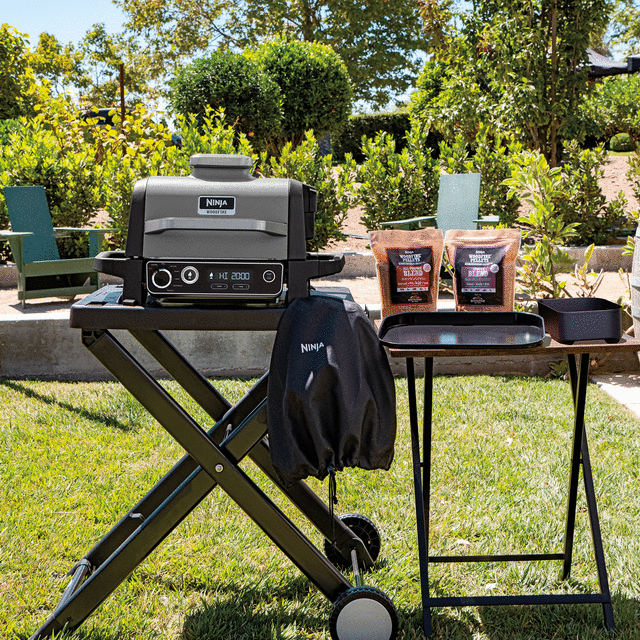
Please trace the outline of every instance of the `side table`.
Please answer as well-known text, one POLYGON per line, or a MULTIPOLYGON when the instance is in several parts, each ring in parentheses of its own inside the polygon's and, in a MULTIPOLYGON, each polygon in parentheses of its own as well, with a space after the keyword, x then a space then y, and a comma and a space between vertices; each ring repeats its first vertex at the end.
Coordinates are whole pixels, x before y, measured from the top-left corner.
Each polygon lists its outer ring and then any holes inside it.
POLYGON ((584 420, 589 372, 590 356, 600 353, 640 352, 640 339, 623 336, 618 344, 607 344, 603 341, 583 342, 571 345, 561 344, 547 337, 543 345, 523 348, 432 348, 390 349, 391 356, 406 358, 407 367, 408 392, 420 570, 424 633, 427 637, 432 634, 431 607, 585 603, 602 603, 605 626, 613 631, 614 620, 591 468, 591 464, 584 420), (464 356, 481 357, 495 357, 527 354, 533 356, 563 355, 567 357, 574 412, 574 427, 568 488, 568 497, 563 551, 540 554, 478 555, 458 556, 429 556, 429 524, 430 502, 433 387, 433 359, 464 356), (568 579, 571 568, 579 478, 581 465, 592 535, 600 592, 591 594, 524 595, 451 597, 432 597, 429 586, 429 565, 433 563, 474 562, 536 561, 557 560, 562 561, 562 579, 568 579), (418 356, 425 360, 424 410, 421 448, 417 409, 414 362, 418 356))

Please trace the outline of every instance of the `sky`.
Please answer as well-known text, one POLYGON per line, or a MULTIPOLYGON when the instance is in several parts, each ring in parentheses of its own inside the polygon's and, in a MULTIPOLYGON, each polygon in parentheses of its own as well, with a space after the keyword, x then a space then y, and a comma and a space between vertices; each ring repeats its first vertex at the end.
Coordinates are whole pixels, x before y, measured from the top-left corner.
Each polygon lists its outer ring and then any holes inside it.
POLYGON ((6 23, 14 27, 23 34, 28 34, 31 46, 37 45, 40 33, 45 31, 52 34, 63 44, 72 42, 75 46, 95 23, 104 22, 108 33, 115 33, 121 31, 125 18, 121 10, 110 0, 62 0, 58 2, 50 0, 0 0, 0 23, 6 23))

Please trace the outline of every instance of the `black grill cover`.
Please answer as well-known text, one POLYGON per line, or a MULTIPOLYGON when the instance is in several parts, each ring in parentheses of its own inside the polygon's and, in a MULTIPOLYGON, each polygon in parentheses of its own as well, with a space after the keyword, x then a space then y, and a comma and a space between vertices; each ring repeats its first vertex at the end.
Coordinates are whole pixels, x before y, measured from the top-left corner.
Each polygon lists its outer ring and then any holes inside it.
POLYGON ((283 483, 287 486, 308 476, 324 478, 332 468, 338 472, 347 467, 360 467, 364 469, 388 469, 392 463, 396 428, 395 386, 387 356, 369 319, 356 303, 329 296, 312 296, 296 300, 288 307, 280 321, 272 354, 268 386, 268 422, 269 444, 272 462, 283 483))

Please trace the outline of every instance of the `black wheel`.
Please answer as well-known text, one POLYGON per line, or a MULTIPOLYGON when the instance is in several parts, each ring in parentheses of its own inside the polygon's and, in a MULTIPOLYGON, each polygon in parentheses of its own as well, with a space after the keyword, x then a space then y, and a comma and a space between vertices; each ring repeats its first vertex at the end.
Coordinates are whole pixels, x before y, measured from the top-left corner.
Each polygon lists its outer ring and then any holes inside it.
MULTIPOLYGON (((381 549, 381 538, 378 530, 374 523, 363 515, 354 513, 340 515, 339 518, 343 523, 361 539, 374 562, 377 558, 381 549)), ((345 559, 330 541, 324 540, 324 549, 326 557, 333 565, 342 570, 352 567, 350 559, 345 559)))
POLYGON ((397 613, 392 602, 383 592, 371 587, 361 586, 349 589, 340 595, 335 602, 329 625, 332 640, 393 640, 397 634, 398 624, 397 613))

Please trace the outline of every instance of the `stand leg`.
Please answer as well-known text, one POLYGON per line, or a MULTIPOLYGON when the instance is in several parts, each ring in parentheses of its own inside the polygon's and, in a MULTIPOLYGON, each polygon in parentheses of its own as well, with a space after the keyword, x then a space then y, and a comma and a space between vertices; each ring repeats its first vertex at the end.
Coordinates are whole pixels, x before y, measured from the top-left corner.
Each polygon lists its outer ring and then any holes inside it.
MULTIPOLYGON (((343 546, 349 549, 355 547, 363 567, 369 570, 373 565, 373 561, 363 542, 336 515, 332 515, 326 504, 302 481, 288 488, 283 487, 272 466, 267 444, 264 440, 251 450, 250 456, 262 470, 299 509, 327 539, 331 539, 332 533, 337 534, 336 543, 339 549, 343 546)), ((198 370, 158 331, 147 331, 130 330, 131 334, 154 358, 196 401, 216 421, 221 419, 223 413, 229 409, 230 405, 198 370)), ((224 424, 223 428, 210 435, 216 444, 220 444, 225 431, 224 424)), ((220 420, 232 428, 238 421, 220 420)), ((266 384, 267 374, 263 378, 265 383, 261 395, 266 399, 266 384)), ((256 387, 251 392, 254 396, 256 387)), ((245 404, 244 399, 238 404, 245 404)))
MULTIPOLYGON (((351 586, 347 581, 240 468, 237 463, 239 459, 227 442, 218 447, 199 426, 126 350, 121 349, 110 354, 110 364, 113 372, 120 381, 142 404, 163 427, 191 456, 200 466, 260 527, 264 532, 289 558, 331 601, 351 586)), ((229 439, 236 439, 233 432, 229 439)))
POLYGON ((215 421, 219 420, 230 407, 229 403, 210 383, 160 332, 148 330, 144 331, 130 330, 131 334, 154 358, 192 397, 215 421))
POLYGON ((418 424, 414 363, 413 358, 406 358, 412 457, 416 513, 421 589, 421 595, 423 610, 423 625, 425 636, 429 637, 432 633, 431 611, 429 605, 429 595, 428 545, 430 469, 431 425, 432 358, 425 359, 425 399, 423 432, 425 452, 425 462, 421 461, 420 438, 418 424), (423 472, 426 485, 423 488, 423 472), (427 408, 427 398, 430 402, 427 408))
MULTIPOLYGON (((44 625, 32 636, 33 640, 60 630, 66 625, 73 628, 82 622, 218 483, 227 492, 321 591, 332 601, 351 585, 298 530, 236 465, 266 434, 266 376, 216 424, 209 436, 190 417, 108 332, 94 334, 87 346, 98 359, 192 455, 186 457, 140 502, 142 512, 132 512, 102 540, 86 559, 95 570, 73 593, 68 593, 44 625), (241 415, 247 412, 247 404, 254 409, 240 425, 235 414, 241 415), (228 426, 236 428, 225 438, 228 426), (98 567, 94 563, 99 559, 105 559, 98 567), (180 485, 166 495, 168 488, 180 485)), ((200 391, 206 391, 200 380, 200 391)))
MULTIPOLYGON (((67 624, 71 629, 82 623, 108 596, 175 528, 216 486, 216 482, 189 456, 185 456, 146 495, 84 558, 79 564, 87 567, 83 574, 84 581, 73 581, 54 612, 32 637, 32 640, 60 631, 67 624)), ((238 459, 242 459, 253 444, 264 436, 265 420, 261 418, 260 404, 243 420, 242 414, 259 400, 264 383, 260 380, 253 389, 257 398, 248 393, 243 406, 237 405, 230 410, 220 424, 224 427, 214 434, 220 438, 219 431, 224 432, 229 422, 241 422, 237 430, 243 437, 231 438, 228 446, 238 459), (253 439, 246 437, 248 432, 254 432, 253 439)))
POLYGON ((283 493, 305 516, 327 540, 334 542, 336 549, 344 554, 345 550, 350 552, 355 549, 361 567, 368 570, 373 567, 374 561, 364 543, 327 505, 318 495, 313 492, 305 482, 299 481, 288 487, 283 486, 272 465, 269 450, 266 441, 262 439, 251 451, 249 455, 255 463, 283 493))

